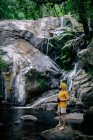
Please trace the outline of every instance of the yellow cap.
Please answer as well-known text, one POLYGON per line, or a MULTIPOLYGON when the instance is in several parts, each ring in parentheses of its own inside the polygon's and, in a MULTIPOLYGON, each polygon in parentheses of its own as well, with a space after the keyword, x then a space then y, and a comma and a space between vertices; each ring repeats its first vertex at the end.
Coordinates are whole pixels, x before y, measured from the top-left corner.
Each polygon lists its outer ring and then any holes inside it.
POLYGON ((67 88, 67 85, 64 83, 60 83, 61 88, 64 90, 68 89, 67 88))

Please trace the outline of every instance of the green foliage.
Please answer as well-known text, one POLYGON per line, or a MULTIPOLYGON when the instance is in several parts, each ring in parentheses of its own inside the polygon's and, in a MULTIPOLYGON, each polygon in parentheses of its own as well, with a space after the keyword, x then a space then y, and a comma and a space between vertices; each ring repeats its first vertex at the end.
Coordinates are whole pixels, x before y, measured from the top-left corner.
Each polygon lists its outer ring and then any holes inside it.
POLYGON ((87 62, 84 68, 87 74, 88 78, 92 78, 93 74, 93 66, 88 63, 87 62))
POLYGON ((64 13, 67 14, 68 12, 72 12, 70 13, 72 14, 77 18, 79 19, 77 20, 81 20, 80 21, 83 25, 86 37, 86 39, 91 41, 93 34, 93 7, 92 9, 93 5, 93 1, 91 0, 66 0, 68 1, 64 4, 63 8, 64 6, 64 13))
POLYGON ((61 12, 62 5, 60 8, 59 5, 55 5, 54 7, 54 4, 50 2, 45 3, 47 4, 39 3, 38 3, 33 0, 0 0, 0 19, 35 19, 40 18, 46 16, 62 16, 62 10, 61 12))
POLYGON ((0 0, 0 19, 35 19, 40 18, 46 16, 59 16, 57 17, 70 13, 76 17, 74 18, 78 18, 83 25, 87 40, 91 40, 91 39, 93 35, 93 7, 92 9, 93 4, 92 0, 63 0, 64 3, 60 3, 62 2, 61 0, 57 2, 57 1, 49 1, 47 0, 44 4, 43 0, 42 0, 40 4, 39 0, 33 1, 35 0, 0 0))
POLYGON ((56 61, 58 65, 59 65, 66 70, 72 69, 73 65, 72 67, 72 64, 76 57, 76 54, 75 47, 78 48, 79 44, 79 40, 81 39, 81 35, 79 39, 79 37, 77 37, 78 29, 79 28, 70 30, 69 29, 63 30, 63 32, 59 35, 61 36, 57 36, 53 38, 52 37, 50 44, 53 44, 48 47, 50 47, 54 49, 55 49, 57 56, 59 56, 58 60, 56 61))
POLYGON ((45 78, 38 78, 37 81, 39 84, 39 88, 41 92, 42 93, 45 89, 46 91, 46 86, 47 82, 45 78))
POLYGON ((7 68, 7 64, 0 56, 0 72, 5 70, 7 68))

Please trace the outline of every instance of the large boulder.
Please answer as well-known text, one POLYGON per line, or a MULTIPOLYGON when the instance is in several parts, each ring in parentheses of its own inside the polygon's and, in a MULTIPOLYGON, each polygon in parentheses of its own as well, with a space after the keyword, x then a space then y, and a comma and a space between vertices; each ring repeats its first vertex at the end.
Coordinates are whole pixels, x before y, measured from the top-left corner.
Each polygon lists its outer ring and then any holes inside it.
POLYGON ((69 127, 67 126, 66 125, 65 130, 60 131, 56 128, 54 128, 47 130, 43 132, 42 131, 42 136, 47 139, 50 140, 63 140, 61 139, 68 140, 66 139, 72 140, 72 139, 74 136, 73 130, 69 127))
POLYGON ((38 94, 38 95, 50 88, 50 89, 57 86, 58 84, 59 75, 62 74, 60 69, 53 60, 52 60, 47 56, 41 53, 37 48, 43 44, 45 43, 46 37, 49 32, 50 28, 51 30, 51 25, 54 25, 53 28, 54 29, 59 26, 58 19, 56 18, 51 18, 51 19, 51 23, 48 22, 50 19, 46 18, 47 19, 41 19, 37 21, 1 21, 0 24, 0 51, 4 60, 8 63, 9 67, 8 66, 7 72, 4 73, 5 77, 6 85, 7 98, 12 100, 15 104, 25 104, 25 100, 27 99, 27 102, 30 102, 33 96, 32 94, 38 94), (47 25, 48 30, 42 31, 47 25), (41 29, 37 28, 41 23, 41 29), (43 36, 43 32, 45 33, 45 36, 43 36), (50 27, 48 25, 49 23, 50 27))

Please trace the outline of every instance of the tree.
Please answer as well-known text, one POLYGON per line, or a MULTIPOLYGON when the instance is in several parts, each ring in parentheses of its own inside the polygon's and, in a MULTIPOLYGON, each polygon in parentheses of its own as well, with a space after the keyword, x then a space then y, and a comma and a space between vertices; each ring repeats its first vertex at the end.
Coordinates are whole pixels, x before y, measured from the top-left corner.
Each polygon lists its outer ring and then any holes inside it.
POLYGON ((93 10, 92 5, 93 7, 93 1, 91 0, 67 0, 64 5, 64 11, 65 13, 70 12, 78 18, 79 21, 80 19, 80 21, 83 25, 85 34, 86 36, 86 40, 90 40, 90 41, 92 40, 93 32, 93 10))

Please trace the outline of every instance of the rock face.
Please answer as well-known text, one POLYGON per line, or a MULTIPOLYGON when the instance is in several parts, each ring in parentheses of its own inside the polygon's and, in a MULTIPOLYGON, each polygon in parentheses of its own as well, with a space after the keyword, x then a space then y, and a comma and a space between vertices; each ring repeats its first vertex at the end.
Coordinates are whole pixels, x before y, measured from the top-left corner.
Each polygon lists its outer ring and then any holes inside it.
POLYGON ((0 22, 0 51, 3 56, 3 59, 9 64, 9 68, 8 69, 6 74, 5 72, 5 81, 7 81, 7 85, 6 89, 7 93, 7 98, 12 100, 14 104, 25 104, 25 102, 26 98, 28 103, 32 97, 33 96, 29 96, 34 93, 35 94, 36 94, 38 89, 38 94, 42 93, 41 90, 44 91, 45 89, 45 92, 49 86, 50 89, 53 82, 53 78, 58 84, 58 77, 57 76, 61 74, 61 71, 54 61, 53 61, 47 56, 41 53, 37 48, 43 44, 45 43, 46 38, 49 34, 49 30, 51 30, 53 24, 53 29, 54 29, 59 26, 58 19, 56 18, 51 18, 51 22, 52 23, 48 23, 50 19, 46 19, 48 18, 42 20, 36 21, 4 21, 0 22), (47 25, 47 32, 45 29, 43 32, 43 30, 47 25), (36 28, 41 24, 40 29, 36 28), (49 78, 50 82, 46 80, 49 78), (42 34, 45 33, 45 36, 42 34), (34 78, 37 77, 36 79, 34 78))
POLYGON ((32 103, 34 104, 30 104, 29 107, 32 108, 40 110, 47 110, 56 111, 57 109, 57 96, 58 90, 52 90, 48 91, 45 93, 39 98, 34 102, 32 103))
POLYGON ((93 81, 92 77, 89 76, 85 71, 86 70, 81 69, 76 75, 74 79, 73 83, 77 91, 77 98, 84 103, 85 106, 90 107, 88 106, 93 106, 93 81))
MULTIPOLYGON (((26 103, 30 103, 37 94, 37 96, 48 90, 50 90, 57 87, 59 83, 59 78, 61 74, 62 76, 62 72, 57 64, 47 56, 47 55, 51 56, 48 54, 48 47, 49 39, 54 36, 60 28, 64 27, 73 28, 79 26, 78 22, 71 17, 69 16, 65 16, 64 19, 66 21, 63 21, 63 17, 60 17, 60 21, 59 19, 55 17, 50 17, 36 20, 16 21, 18 20, 12 21, 7 21, 9 20, 1 21, 0 24, 0 52, 3 56, 3 59, 9 64, 9 68, 7 69, 8 75, 5 72, 5 80, 8 86, 6 88, 7 95, 7 99, 11 100, 14 104, 20 104, 22 105, 26 103)), ((53 54, 53 51, 50 52, 53 54)))

